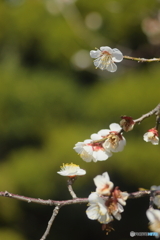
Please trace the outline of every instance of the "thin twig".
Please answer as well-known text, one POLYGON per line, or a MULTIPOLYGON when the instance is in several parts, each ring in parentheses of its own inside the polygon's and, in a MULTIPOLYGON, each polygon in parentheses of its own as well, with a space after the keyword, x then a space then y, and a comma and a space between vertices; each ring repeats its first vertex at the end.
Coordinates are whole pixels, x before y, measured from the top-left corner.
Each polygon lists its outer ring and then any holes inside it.
POLYGON ((77 198, 77 197, 74 191, 73 190, 72 185, 68 185, 68 189, 73 199, 77 198))
POLYGON ((69 191, 73 199, 77 198, 77 197, 74 191, 73 190, 72 185, 77 178, 78 177, 71 177, 73 178, 69 178, 67 182, 68 188, 69 191))
POLYGON ((59 212, 61 206, 59 205, 57 205, 54 209, 51 217, 49 221, 46 229, 43 235, 40 240, 45 240, 47 236, 48 236, 52 225, 55 219, 55 218, 59 212))
POLYGON ((129 193, 129 195, 128 199, 134 199, 142 197, 149 195, 150 195, 150 191, 148 190, 142 190, 144 191, 139 191, 131 193, 129 193))
POLYGON ((123 56, 124 59, 136 61, 141 62, 160 62, 160 58, 147 59, 143 58, 139 58, 127 56, 123 56))
POLYGON ((134 122, 139 124, 140 123, 146 118, 147 118, 155 114, 156 115, 160 114, 160 104, 158 104, 154 109, 143 115, 139 118, 135 120, 134 121, 134 122))

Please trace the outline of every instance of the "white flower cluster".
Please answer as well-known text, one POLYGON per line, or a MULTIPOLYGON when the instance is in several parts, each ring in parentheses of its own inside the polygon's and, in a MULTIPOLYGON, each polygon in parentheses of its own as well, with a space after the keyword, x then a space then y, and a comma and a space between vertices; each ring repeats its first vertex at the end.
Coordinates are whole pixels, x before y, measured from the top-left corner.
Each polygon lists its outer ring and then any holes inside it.
POLYGON ((101 223, 103 224, 107 224, 112 221, 113 221, 115 217, 118 221, 119 220, 121 219, 121 214, 124 210, 123 208, 126 204, 125 200, 128 198, 128 193, 124 192, 122 192, 117 188, 113 189, 114 184, 111 182, 109 176, 107 172, 106 172, 101 175, 99 175, 94 178, 94 182, 97 188, 96 187, 96 192, 92 192, 89 196, 88 201, 89 199, 89 206, 87 210, 86 209, 86 213, 89 219, 93 220, 97 220, 101 223))
POLYGON ((89 162, 93 161, 94 162, 107 160, 110 156, 111 157, 113 152, 121 152, 126 144, 126 141, 122 134, 122 129, 119 124, 115 123, 113 123, 109 125, 110 129, 103 129, 101 130, 97 133, 92 134, 90 137, 92 139, 88 139, 83 142, 79 142, 75 145, 74 149, 80 156, 84 161, 89 162))

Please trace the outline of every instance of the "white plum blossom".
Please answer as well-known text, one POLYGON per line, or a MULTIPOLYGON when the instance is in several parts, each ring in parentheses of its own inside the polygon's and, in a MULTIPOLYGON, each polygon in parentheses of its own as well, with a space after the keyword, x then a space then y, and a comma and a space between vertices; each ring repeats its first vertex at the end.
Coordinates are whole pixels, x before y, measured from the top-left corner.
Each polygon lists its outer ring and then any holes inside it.
POLYGON ((86 174, 86 171, 82 169, 77 165, 72 163, 70 164, 66 163, 68 164, 63 164, 63 166, 62 166, 60 171, 56 172, 59 174, 63 176, 73 177, 77 176, 81 176, 86 174))
POLYGON ((107 172, 106 172, 101 175, 96 176, 94 179, 93 178, 95 184, 97 188, 96 187, 96 192, 101 195, 110 195, 110 191, 111 191, 114 185, 112 181, 111 183, 109 176, 107 172))
POLYGON ((122 131, 123 131, 119 124, 115 123, 111 123, 113 124, 110 124, 110 129, 103 129, 101 130, 97 133, 92 134, 90 137, 92 139, 88 139, 83 142, 80 142, 76 143, 74 148, 73 148, 80 156, 84 161, 89 162, 93 161, 94 162, 107 160, 108 158, 112 156, 112 152, 121 152, 126 144, 126 140, 122 135, 122 131))
POLYGON ((149 225, 149 229, 152 231, 157 233, 157 236, 160 236, 160 210, 155 209, 151 208, 149 208, 146 212, 146 214, 150 222, 149 225))
POLYGON ((150 142, 154 145, 158 145, 159 143, 158 131, 154 128, 151 128, 153 129, 148 130, 148 132, 143 135, 143 137, 144 141, 149 142, 150 142))
POLYGON ((91 139, 88 139, 83 142, 78 142, 73 149, 78 153, 83 160, 87 162, 91 162, 93 159, 93 162, 102 161, 106 160, 107 159, 112 155, 112 153, 108 151, 104 151, 106 150, 104 149, 101 142, 99 142, 97 141, 103 138, 101 136, 96 134, 92 134, 91 137, 91 139))
POLYGON ((89 206, 86 211, 86 213, 89 219, 93 220, 97 220, 101 223, 106 224, 113 220, 113 217, 108 213, 107 208, 105 205, 106 200, 105 200, 98 195, 98 193, 94 192, 90 194, 88 198, 89 202, 89 206))
POLYGON ((111 48, 107 46, 103 46, 99 48, 101 49, 91 50, 90 52, 90 56, 93 58, 97 58, 94 60, 94 64, 96 68, 100 68, 102 70, 108 70, 110 72, 115 72, 117 70, 117 66, 116 66, 115 62, 121 62, 123 59, 123 54, 116 48, 111 49, 111 48))
POLYGON ((94 182, 97 188, 96 187, 96 192, 91 193, 88 198, 89 202, 89 206, 86 212, 89 219, 96 220, 98 220, 100 223, 107 224, 116 218, 118 220, 122 219, 121 218, 121 213, 124 211, 123 206, 127 205, 126 204, 125 199, 126 201, 129 195, 127 192, 121 192, 117 186, 114 190, 113 188, 113 184, 110 180, 109 176, 107 172, 106 172, 101 175, 99 175, 94 178, 94 182))
POLYGON ((109 125, 110 129, 111 130, 106 129, 99 131, 98 134, 99 134, 106 139, 103 144, 104 149, 107 151, 114 152, 118 152, 123 151, 125 144, 126 146, 126 141, 121 132, 122 129, 119 124, 115 123, 113 123, 109 125))

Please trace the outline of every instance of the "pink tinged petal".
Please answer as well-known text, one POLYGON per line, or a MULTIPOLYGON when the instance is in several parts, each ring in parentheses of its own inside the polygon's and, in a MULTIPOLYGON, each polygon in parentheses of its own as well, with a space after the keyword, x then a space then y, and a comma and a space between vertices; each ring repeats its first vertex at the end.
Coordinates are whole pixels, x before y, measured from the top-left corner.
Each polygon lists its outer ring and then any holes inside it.
POLYGON ((91 58, 96 58, 100 57, 101 53, 102 52, 98 49, 99 50, 91 50, 90 53, 91 58))
POLYGON ((109 126, 111 130, 111 131, 115 131, 120 132, 122 129, 120 125, 116 123, 113 123, 109 125, 109 126))
POLYGON ((114 62, 110 62, 110 64, 107 64, 104 69, 108 70, 110 72, 115 72, 117 69, 117 67, 115 63, 114 62))
POLYGON ((96 186, 96 187, 103 188, 106 184, 110 182, 110 179, 108 173, 107 172, 103 174, 106 174, 104 175, 98 175, 93 179, 96 186))
POLYGON ((100 49, 102 52, 105 51, 109 53, 110 54, 112 54, 113 50, 109 47, 107 46, 103 46, 101 47, 100 48, 100 49))
POLYGON ((109 176, 107 172, 103 173, 102 175, 99 175, 97 176, 93 179, 96 186, 97 187, 96 192, 100 194, 106 194, 110 193, 110 191, 113 187, 114 186, 112 182, 110 180, 109 176))
POLYGON ((122 55, 121 51, 117 50, 119 49, 114 48, 112 54, 112 60, 115 62, 121 62, 123 59, 123 53, 122 55))

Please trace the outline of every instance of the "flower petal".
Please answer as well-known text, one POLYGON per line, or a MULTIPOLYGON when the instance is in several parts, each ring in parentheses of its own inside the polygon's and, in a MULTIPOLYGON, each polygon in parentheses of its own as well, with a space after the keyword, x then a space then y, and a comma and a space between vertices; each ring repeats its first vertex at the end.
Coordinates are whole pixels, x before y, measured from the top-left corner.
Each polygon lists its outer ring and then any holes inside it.
POLYGON ((110 132, 110 130, 108 129, 103 129, 99 131, 98 134, 104 137, 105 136, 107 136, 110 132))
POLYGON ((147 210, 146 213, 147 216, 150 222, 153 223, 156 221, 160 221, 160 210, 155 209, 151 208, 147 210))
POLYGON ((86 211, 87 217, 92 220, 94 220, 98 219, 99 215, 98 209, 99 211, 98 205, 94 204, 90 206, 89 206, 86 211))
POLYGON ((121 62, 123 59, 123 53, 122 55, 121 51, 117 50, 119 49, 114 48, 112 54, 112 60, 115 62, 121 62))
POLYGON ((90 53, 91 58, 96 58, 100 57, 101 53, 102 52, 98 49, 99 50, 91 50, 90 53))
POLYGON ((110 72, 115 72, 117 69, 117 67, 115 63, 114 62, 110 62, 110 64, 106 65, 105 69, 106 67, 106 71, 107 70, 110 72))
POLYGON ((120 125, 116 123, 113 123, 109 125, 109 126, 111 130, 111 131, 115 131, 120 132, 122 129, 120 125))
POLYGON ((99 140, 103 138, 98 134, 95 133, 90 136, 93 141, 99 140))
POLYGON ((110 54, 112 54, 113 50, 109 47, 107 46, 104 46, 100 47, 100 49, 101 51, 105 51, 109 53, 110 54))

